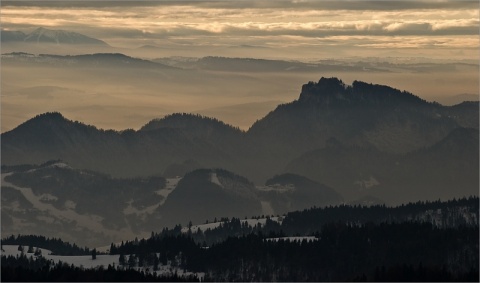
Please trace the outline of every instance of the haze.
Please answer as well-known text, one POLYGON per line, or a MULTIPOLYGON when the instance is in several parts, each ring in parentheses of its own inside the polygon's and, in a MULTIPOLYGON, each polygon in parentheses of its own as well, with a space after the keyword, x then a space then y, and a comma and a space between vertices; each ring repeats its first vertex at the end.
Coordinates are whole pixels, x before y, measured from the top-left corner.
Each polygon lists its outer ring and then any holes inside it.
POLYGON ((39 27, 76 32, 105 41, 110 47, 97 48, 82 46, 31 44, 2 44, 2 53, 23 51, 35 54, 41 53, 67 55, 103 52, 116 52, 139 58, 155 59, 176 56, 201 58, 207 56, 254 58, 316 62, 329 59, 328 63, 345 66, 343 71, 325 69, 312 71, 273 70, 258 72, 248 72, 226 67, 222 70, 206 70, 197 66, 172 70, 139 70, 135 68, 67 68, 50 64, 34 64, 18 65, 2 62, 1 103, 2 132, 10 130, 34 115, 48 111, 59 111, 69 118, 108 129, 137 129, 152 119, 176 112, 192 112, 214 117, 246 130, 254 121, 264 116, 279 104, 297 99, 302 83, 318 80, 322 76, 338 76, 348 83, 358 80, 387 85, 411 92, 423 98, 449 104, 457 103, 464 99, 477 100, 479 87, 478 54, 479 7, 477 1, 271 1, 205 2, 164 1, 146 2, 56 1, 48 2, 2 1, 2 29, 28 33, 39 27), (369 71, 373 67, 380 70, 369 71))

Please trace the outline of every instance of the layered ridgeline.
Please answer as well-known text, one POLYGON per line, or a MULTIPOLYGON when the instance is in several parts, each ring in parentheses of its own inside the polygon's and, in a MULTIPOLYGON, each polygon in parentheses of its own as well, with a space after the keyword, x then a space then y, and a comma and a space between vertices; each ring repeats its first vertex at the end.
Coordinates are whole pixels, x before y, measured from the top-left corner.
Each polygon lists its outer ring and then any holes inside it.
POLYGON ((473 127, 478 129, 478 103, 471 103, 450 107, 445 107, 437 103, 426 102, 413 94, 386 86, 354 81, 351 86, 346 85, 340 80, 336 78, 321 78, 318 83, 311 82, 303 86, 299 99, 293 102, 279 106, 265 117, 254 124, 248 132, 248 135, 272 144, 282 149, 291 148, 287 153, 293 155, 313 149, 324 147, 327 140, 333 137, 346 144, 364 147, 374 147, 381 151, 392 153, 404 153, 432 145, 448 135, 453 129, 460 127, 473 127))
POLYGON ((151 121, 139 130, 107 131, 69 120, 58 113, 48 113, 37 116, 11 131, 2 134, 2 165, 39 164, 54 159, 61 159, 73 167, 98 171, 117 177, 130 177, 155 175, 180 176, 192 170, 202 168, 222 168, 246 177, 259 185, 276 174, 293 172, 336 189, 349 201, 367 197, 374 197, 392 204, 404 201, 458 197, 478 193, 478 102, 468 102, 448 107, 425 101, 410 93, 384 86, 355 81, 350 87, 337 78, 321 78, 317 83, 311 82, 303 86, 298 100, 279 106, 245 132, 215 119, 189 114, 175 114, 151 121))
POLYGON ((139 178, 115 178, 93 171, 76 169, 61 161, 51 161, 40 165, 2 166, 2 233, 15 235, 24 233, 45 235, 51 237, 58 237, 86 245, 102 245, 128 238, 148 235, 151 231, 178 224, 187 225, 188 222, 201 223, 209 219, 229 217, 282 214, 292 210, 315 206, 335 205, 341 203, 342 197, 332 189, 303 177, 291 174, 276 176, 265 185, 259 188, 246 178, 222 169, 199 169, 188 173, 183 177, 164 178, 159 176, 139 178))

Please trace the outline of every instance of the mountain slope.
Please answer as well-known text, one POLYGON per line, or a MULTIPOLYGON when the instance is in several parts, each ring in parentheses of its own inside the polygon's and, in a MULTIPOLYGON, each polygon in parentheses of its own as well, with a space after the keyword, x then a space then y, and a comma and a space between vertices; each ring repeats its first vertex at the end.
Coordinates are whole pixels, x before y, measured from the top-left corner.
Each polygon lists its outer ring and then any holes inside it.
POLYGON ((190 132, 194 132, 198 135, 202 135, 209 138, 212 135, 241 135, 242 131, 234 127, 224 123, 214 118, 211 118, 198 115, 183 113, 176 113, 174 114, 168 115, 160 119, 155 119, 149 122, 140 129, 140 131, 153 131, 153 130, 169 128, 176 129, 181 129, 190 132))
POLYGON ((478 137, 478 129, 456 128, 443 139, 431 146, 406 154, 397 154, 380 152, 374 148, 366 148, 343 145, 337 142, 330 141, 326 147, 308 152, 290 162, 284 170, 303 175, 333 187, 351 200, 372 197, 380 198, 390 204, 395 204, 422 199, 428 199, 432 196, 443 199, 478 194, 479 178, 478 164, 479 160, 478 137))
POLYGON ((263 145, 254 148, 249 157, 267 161, 263 167, 273 169, 265 175, 251 178, 256 179, 263 179, 280 171, 293 159, 308 151, 324 147, 330 138, 334 138, 347 146, 374 147, 383 152, 394 153, 405 153, 432 145, 446 136, 454 129, 467 124, 471 127, 478 128, 478 120, 474 120, 479 111, 471 106, 472 112, 455 111, 455 115, 448 114, 452 107, 445 107, 435 103, 429 103, 410 93, 384 86, 355 81, 350 87, 337 78, 321 78, 317 83, 311 82, 303 86, 298 100, 280 105, 273 111, 252 125, 245 137, 263 145))
POLYGON ((261 214, 261 207, 256 190, 253 184, 245 178, 234 174, 228 171, 219 169, 200 169, 189 173, 179 182, 176 189, 169 196, 164 205, 160 208, 161 214, 169 217, 162 217, 161 221, 170 225, 174 225, 186 219, 188 219, 195 223, 202 223, 206 220, 215 218, 228 217, 248 216, 261 214))
POLYGON ((20 52, 13 52, 11 53, 2 54, 2 61, 15 65, 19 64, 23 65, 30 64, 29 66, 46 66, 60 68, 85 67, 94 68, 131 68, 148 70, 157 69, 162 69, 175 70, 175 68, 146 60, 132 57, 119 53, 100 53, 76 55, 61 55, 41 54, 37 55, 20 52))
POLYGON ((144 218, 149 214, 154 213, 156 207, 164 201, 166 190, 166 180, 161 177, 156 177, 125 179, 112 178, 106 175, 91 171, 74 169, 62 161, 52 161, 37 166, 23 167, 14 167, 2 166, 2 233, 16 234, 23 233, 41 234, 51 237, 62 237, 84 244, 96 245, 111 241, 117 241, 128 235, 146 234, 149 229, 145 227, 144 218))
POLYGON ((0 32, 1 37, 1 41, 2 43, 13 42, 22 41, 25 39, 26 35, 25 33, 18 31, 14 31, 6 30, 2 29, 0 32))
MULTIPOLYGON (((65 118, 59 113, 46 113, 37 116, 22 124, 12 131, 2 134, 2 164, 39 164, 48 160, 57 159, 65 160, 73 166, 77 168, 87 168, 93 170, 101 168, 105 169, 117 162, 123 163, 129 152, 127 145, 118 132, 98 130, 97 128, 69 120, 65 118), (123 152, 122 156, 118 155, 118 152, 123 152)), ((106 169, 104 172, 110 173, 106 169)))
POLYGON ((61 30, 53 30, 40 27, 28 34, 18 31, 12 31, 2 30, 2 42, 14 42, 37 43, 35 44, 43 43, 47 43, 59 45, 64 44, 81 44, 90 45, 109 46, 108 44, 101 40, 90 37, 84 35, 79 33, 61 30))
POLYGON ((284 213, 295 210, 300 210, 309 207, 321 207, 329 205, 335 205, 340 204, 344 198, 333 189, 329 187, 302 176, 289 173, 284 173, 286 174, 277 175, 267 180, 264 187, 262 188, 264 200, 270 204, 276 213, 284 213))
POLYGON ((383 151, 404 153, 431 144, 444 137, 453 129, 460 125, 453 119, 442 115, 442 106, 427 102, 407 92, 403 92, 386 86, 374 85, 356 81, 350 86, 345 85, 342 81, 335 78, 321 78, 318 83, 311 82, 303 86, 299 99, 291 103, 281 105, 251 127, 247 134, 270 141, 274 138, 279 139, 280 146, 291 146, 295 148, 312 149, 325 145, 325 141, 330 137, 334 137, 347 144, 372 145, 383 151))
MULTIPOLYGON (((11 131, 2 134, 2 164, 16 165, 21 164, 38 164, 53 159, 63 159, 76 168, 85 168, 118 176, 145 176, 159 173, 164 171, 166 167, 174 163, 179 163, 189 159, 201 160, 202 165, 210 167, 223 166, 234 167, 234 148, 238 148, 238 135, 242 133, 232 127, 229 131, 232 135, 224 135, 222 131, 212 129, 207 137, 203 131, 193 132, 180 128, 166 127, 153 130, 145 130, 137 131, 129 130, 121 132, 101 130, 81 123, 68 120, 58 113, 45 113, 28 121, 11 131)), ((224 129, 230 129, 225 124, 224 129)))

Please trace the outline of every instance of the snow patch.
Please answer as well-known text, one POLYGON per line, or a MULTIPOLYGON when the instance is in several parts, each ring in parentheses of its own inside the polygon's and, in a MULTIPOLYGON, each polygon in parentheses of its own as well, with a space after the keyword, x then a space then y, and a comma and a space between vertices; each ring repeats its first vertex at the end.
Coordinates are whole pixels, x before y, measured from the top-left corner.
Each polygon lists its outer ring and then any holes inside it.
MULTIPOLYGON (((95 260, 92 259, 91 255, 75 256, 68 256, 52 255, 50 250, 40 248, 43 257, 48 260, 52 260, 56 263, 60 261, 64 262, 70 265, 73 264, 74 266, 88 268, 93 268, 101 266, 108 267, 108 265, 118 265, 119 259, 119 255, 97 255, 95 260)), ((7 256, 10 255, 16 256, 22 254, 18 249, 18 245, 4 245, 2 247, 4 251, 2 254, 7 256)), ((26 253, 28 246, 25 249, 25 254, 27 257, 34 256, 33 253, 26 253)), ((36 250, 36 247, 33 248, 36 250)))
POLYGON ((57 201, 58 199, 59 198, 55 196, 50 194, 43 194, 39 196, 40 201, 46 202, 53 201, 57 201))
POLYGON ((180 177, 176 177, 174 178, 170 178, 166 179, 166 184, 165 188, 155 191, 156 194, 161 196, 163 197, 161 201, 157 204, 150 206, 140 210, 132 206, 133 200, 129 200, 128 205, 123 211, 125 215, 134 214, 141 215, 144 217, 148 214, 152 214, 157 208, 163 205, 171 192, 177 187, 178 183, 182 178, 180 177))
MULTIPOLYGON (((216 222, 212 223, 196 225, 192 225, 190 228, 190 229, 192 232, 196 232, 199 228, 201 231, 205 231, 209 229, 212 230, 220 226, 220 225, 224 223, 225 222, 216 222)), ((183 233, 187 233, 189 230, 189 228, 187 227, 183 227, 181 231, 183 233)))
POLYGON ((353 183, 360 186, 360 191, 372 188, 372 187, 380 185, 380 184, 373 176, 369 176, 371 177, 367 180, 359 180, 353 183))
POLYGON ((67 164, 62 162, 59 162, 52 164, 49 166, 47 167, 54 168, 66 168, 71 169, 71 167, 67 164))
POLYGON ((76 203, 70 200, 66 200, 68 201, 65 201, 64 206, 67 210, 68 209, 74 210, 76 207, 76 203))
POLYGON ((7 186, 11 187, 21 192, 26 199, 32 204, 35 209, 46 212, 51 216, 63 221, 70 222, 75 221, 77 227, 80 228, 80 227, 97 232, 102 232, 108 235, 115 236, 121 235, 130 234, 128 230, 124 229, 118 230, 114 230, 106 229, 101 223, 103 219, 102 217, 95 215, 83 215, 79 214, 73 210, 62 210, 58 209, 51 204, 42 202, 40 197, 34 194, 31 188, 21 187, 15 185, 6 181, 4 178, 14 173, 10 172, 1 174, 1 187, 7 186))
POLYGON ((2 211, 4 209, 8 209, 14 212, 17 212, 24 211, 24 209, 22 209, 19 201, 16 200, 11 203, 9 204, 11 205, 6 205, 2 207, 2 211))
POLYGON ((220 182, 216 173, 217 172, 214 172, 210 173, 210 182, 211 182, 221 187, 223 187, 222 183, 220 182))
MULTIPOLYGON (((192 232, 196 232, 199 228, 201 231, 205 231, 209 229, 212 230, 216 228, 225 223, 225 222, 221 221, 223 222, 215 222, 206 224, 192 225, 190 229, 192 232)), ((248 223, 246 224, 253 227, 258 225, 259 224, 262 226, 266 224, 267 218, 261 218, 259 219, 246 219, 240 220, 240 224, 248 223)), ((278 223, 281 224, 283 220, 283 217, 270 217, 270 220, 278 223)), ((188 227, 183 227, 181 231, 183 232, 181 233, 186 233, 190 230, 189 229, 188 227)))
MULTIPOLYGON (((259 219, 247 219, 241 220, 241 222, 242 224, 246 222, 249 226, 255 226, 259 224, 262 225, 262 226, 266 224, 267 218, 261 218, 259 219)), ((283 217, 270 217, 270 220, 278 223, 281 224, 283 220, 283 217)))
MULTIPOLYGON (((94 268, 101 266, 106 268, 110 265, 115 266, 119 266, 119 255, 97 255, 95 260, 92 259, 91 255, 71 256, 52 255, 50 250, 40 248, 42 255, 45 259, 53 261, 55 263, 61 261, 69 265, 73 265, 77 267, 94 268)), ((160 275, 172 275, 176 273, 180 276, 185 275, 187 276, 192 275, 196 275, 200 278, 204 277, 205 273, 195 273, 183 270, 184 268, 174 267, 170 264, 165 265, 160 265, 158 270, 154 272, 160 275)), ((18 245, 4 245, 2 248, 2 255, 9 256, 20 256, 21 251, 18 251, 18 245)), ((135 267, 134 270, 141 271, 148 273, 153 273, 153 266, 146 267, 135 267)), ((32 253, 25 253, 26 256, 36 258, 32 253)), ((29 246, 24 247, 26 252, 29 246)), ((124 258, 129 258, 129 253, 124 258)), ((36 246, 32 248, 36 251, 36 246)))
POLYGON ((163 205, 171 192, 177 187, 178 183, 182 178, 183 177, 177 177, 173 178, 167 178, 166 181, 166 187, 163 189, 154 192, 163 197, 162 201, 160 203, 157 207, 163 205))
POLYGON ((285 237, 273 238, 269 238, 265 239, 266 241, 273 242, 277 242, 281 240, 285 241, 294 242, 301 242, 304 240, 306 240, 308 242, 318 241, 320 239, 313 236, 305 236, 301 237, 285 237))

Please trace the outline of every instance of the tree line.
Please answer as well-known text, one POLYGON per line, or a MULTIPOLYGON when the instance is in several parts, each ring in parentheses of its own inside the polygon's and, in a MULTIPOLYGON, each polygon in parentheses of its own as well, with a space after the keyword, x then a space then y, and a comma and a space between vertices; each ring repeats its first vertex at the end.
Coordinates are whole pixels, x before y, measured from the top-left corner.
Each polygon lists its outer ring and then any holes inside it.
POLYGON ((62 262, 54 263, 42 257, 32 258, 23 254, 17 257, 11 256, 1 256, 1 278, 3 282, 26 282, 30 281, 39 282, 187 282, 200 281, 196 275, 179 275, 175 273, 171 274, 157 274, 156 272, 150 273, 117 267, 110 265, 105 268, 101 266, 97 268, 88 268, 78 267, 62 262))
POLYGON ((135 242, 128 242, 115 248, 114 252, 120 253, 120 258, 128 256, 128 268, 149 266, 149 260, 161 264, 169 264, 194 272, 206 272, 205 280, 226 281, 324 281, 381 280, 394 279, 397 273, 405 267, 409 274, 403 274, 401 278, 424 279, 434 279, 446 274, 451 280, 478 281, 478 226, 474 227, 438 228, 429 223, 408 222, 354 225, 338 222, 333 222, 323 226, 321 230, 314 233, 317 241, 290 241, 286 240, 266 241, 267 237, 261 231, 237 237, 229 237, 222 242, 207 247, 194 241, 191 235, 159 235, 135 242))

